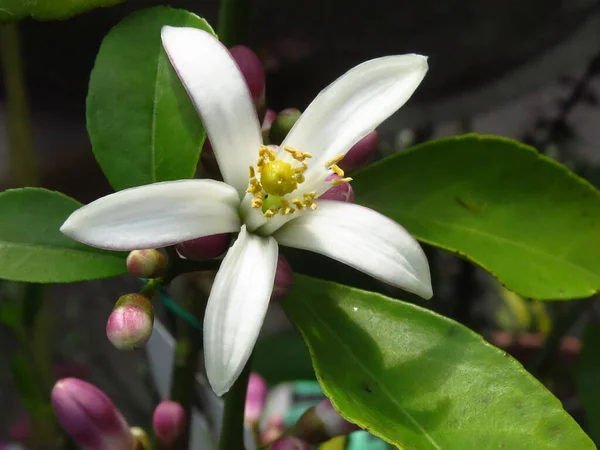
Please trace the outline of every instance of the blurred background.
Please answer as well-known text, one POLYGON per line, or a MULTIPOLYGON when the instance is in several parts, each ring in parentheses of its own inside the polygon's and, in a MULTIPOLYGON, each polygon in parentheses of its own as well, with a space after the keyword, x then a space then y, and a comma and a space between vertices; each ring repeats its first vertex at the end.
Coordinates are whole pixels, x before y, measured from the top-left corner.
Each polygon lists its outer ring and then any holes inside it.
MULTIPOLYGON (((266 70, 268 107, 277 111, 290 107, 304 109, 319 91, 355 64, 379 56, 411 52, 429 55, 430 70, 422 86, 404 108, 380 127, 379 157, 383 157, 429 139, 469 132, 503 135, 528 143, 600 186, 600 10, 595 0, 423 0, 416 2, 385 0, 304 0, 300 2, 254 0, 243 43, 258 53, 266 70)), ((19 22, 27 97, 29 103, 35 163, 28 176, 16 177, 8 137, 5 77, 0 82, 0 190, 18 186, 29 177, 30 183, 61 191, 85 203, 112 191, 93 158, 85 124, 85 103, 88 80, 100 43, 110 28, 133 11, 160 4, 191 10, 216 25, 218 0, 128 1, 110 8, 100 8, 64 21, 40 22, 28 19, 19 22)), ((40 339, 36 346, 42 364, 51 365, 56 376, 79 376, 90 380, 108 393, 133 423, 146 424, 157 399, 143 351, 123 354, 109 344, 103 327, 117 297, 140 286, 131 276, 110 280, 40 288, 47 319, 41 331, 53 339, 40 339)), ((454 256, 428 248, 433 271, 435 299, 426 305, 467 325, 527 363, 535 356, 556 320, 568 310, 568 305, 531 302, 507 291, 482 271, 454 256)), ((13 354, 18 350, 18 339, 7 329, 0 329, 0 441, 18 441, 27 431, 27 413, 15 387, 13 354)), ((563 401, 569 412, 584 423, 572 376, 581 346, 579 336, 585 323, 599 320, 600 310, 592 305, 563 340, 559 354, 552 356, 553 367, 544 380, 563 401)), ((332 279, 347 276, 348 270, 316 256, 302 267, 294 266, 294 254, 289 257, 295 269, 315 274, 329 271, 332 279)), ((6 305, 32 287, 3 282, 0 294, 6 305)), ((354 276, 355 284, 393 296, 400 294, 364 276, 354 276)), ((288 329, 284 316, 274 308, 266 331, 288 329)), ((291 352, 281 351, 281 359, 291 352)))

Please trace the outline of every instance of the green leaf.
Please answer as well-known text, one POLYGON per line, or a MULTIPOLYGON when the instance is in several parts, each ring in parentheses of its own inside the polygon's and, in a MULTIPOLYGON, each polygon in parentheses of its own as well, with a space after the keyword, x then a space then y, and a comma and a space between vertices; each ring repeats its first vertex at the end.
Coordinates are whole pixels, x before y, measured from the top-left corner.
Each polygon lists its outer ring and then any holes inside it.
POLYGON ((326 394, 346 418, 404 450, 442 450, 491 449, 531 450, 542 449, 595 449, 594 445, 577 424, 562 408, 561 403, 518 363, 504 352, 492 346, 471 330, 449 319, 417 306, 372 293, 296 274, 293 287, 283 302, 285 312, 302 334, 309 348, 317 376, 326 394))
POLYGON ((132 14, 113 28, 103 40, 91 74, 87 103, 87 124, 94 154, 104 173, 115 190, 156 182, 189 178, 194 176, 205 135, 200 119, 169 61, 161 43, 160 31, 163 25, 194 27, 214 33, 206 21, 187 11, 163 7, 155 7, 132 14))
POLYGON ((386 159, 358 173, 353 184, 357 201, 394 219, 420 240, 456 253, 476 263, 493 274, 509 289, 526 297, 542 299, 565 299, 587 297, 600 290, 600 192, 556 162, 539 154, 532 148, 508 139, 486 136, 467 135, 462 137, 433 141, 386 159))
POLYGON ((583 344, 575 379, 577 386, 578 396, 583 406, 586 416, 586 422, 590 435, 597 445, 600 444, 600 389, 597 382, 600 378, 600 325, 596 324, 589 324, 586 328, 583 338, 583 344))
POLYGON ((18 20, 28 16, 38 19, 44 20, 55 19, 64 19, 97 7, 104 7, 114 5, 124 0, 0 0, 0 22, 18 20))
POLYGON ((13 189, 0 193, 0 212, 2 216, 0 223, 0 278, 9 280, 45 283, 56 282, 71 282, 109 277, 121 274, 126 272, 125 258, 126 254, 100 250, 79 243, 63 235, 59 229, 69 215, 83 205, 77 201, 57 192, 34 188, 13 189))

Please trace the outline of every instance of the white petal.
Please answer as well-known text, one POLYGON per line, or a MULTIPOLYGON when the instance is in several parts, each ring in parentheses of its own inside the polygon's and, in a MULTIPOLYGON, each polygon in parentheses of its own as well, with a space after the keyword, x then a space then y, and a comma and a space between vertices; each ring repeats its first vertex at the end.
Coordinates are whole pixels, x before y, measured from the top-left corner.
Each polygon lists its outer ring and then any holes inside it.
POLYGON ((316 211, 308 212, 289 222, 281 228, 273 235, 279 244, 312 251, 325 255, 349 265, 378 279, 419 295, 424 298, 430 298, 432 294, 430 273, 426 256, 416 240, 401 226, 385 216, 370 209, 358 205, 326 200, 321 200, 316 211))
POLYGON ((224 183, 212 180, 181 180, 177 181, 158 183, 127 189, 101 198, 75 211, 60 228, 62 232, 73 239, 98 248, 118 250, 127 250, 157 248, 208 235, 237 231, 240 226, 238 211, 239 200, 237 192, 234 188, 224 183))
POLYGON ((213 36, 205 31, 193 28, 180 28, 165 26, 162 30, 162 42, 171 62, 192 100, 201 117, 216 156, 224 181, 236 188, 241 195, 248 186, 248 174, 249 166, 256 163, 259 148, 262 144, 261 129, 247 85, 237 65, 226 48, 213 36))
POLYGON ((372 131, 382 122, 399 109, 411 96, 423 79, 428 68, 426 56, 410 54, 384 57, 368 61, 355 67, 334 82, 317 96, 298 120, 282 144, 313 154, 313 159, 309 161, 309 167, 320 164, 338 155, 346 154, 353 144, 372 131))
POLYGON ((222 395, 228 391, 242 371, 250 356, 258 336, 266 313, 273 287, 278 255, 278 247, 276 241, 269 237, 261 237, 247 232, 244 225, 237 239, 226 255, 216 276, 208 301, 204 322, 204 337, 205 359, 207 374, 210 384, 217 395, 222 395))

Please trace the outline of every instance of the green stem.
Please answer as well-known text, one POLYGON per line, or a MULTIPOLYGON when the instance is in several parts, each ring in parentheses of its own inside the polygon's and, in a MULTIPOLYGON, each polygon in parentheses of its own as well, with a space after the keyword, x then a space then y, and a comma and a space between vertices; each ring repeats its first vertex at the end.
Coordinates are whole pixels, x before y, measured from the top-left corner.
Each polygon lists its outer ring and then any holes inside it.
POLYGON ((248 362, 240 375, 228 393, 224 397, 225 402, 222 428, 219 446, 219 450, 244 449, 244 414, 246 394, 250 372, 250 362, 248 362))
POLYGON ((251 9, 251 0, 220 0, 220 6, 219 11, 217 32, 220 40, 225 46, 230 47, 241 43, 245 38, 247 31, 251 9))
POLYGON ((39 172, 31 136, 29 115, 21 56, 19 33, 17 23, 10 23, 0 26, 0 60, 7 98, 8 111, 9 159, 10 173, 15 184, 19 186, 30 186, 39 184, 39 172))
POLYGON ((587 299, 585 300, 576 300, 571 301, 570 309, 559 318, 555 323, 549 335, 546 339, 543 346, 537 354, 535 358, 532 362, 529 368, 531 373, 539 378, 546 374, 548 370, 552 365, 552 360, 561 344, 563 338, 567 332, 571 329, 573 325, 592 304, 594 299, 587 299))

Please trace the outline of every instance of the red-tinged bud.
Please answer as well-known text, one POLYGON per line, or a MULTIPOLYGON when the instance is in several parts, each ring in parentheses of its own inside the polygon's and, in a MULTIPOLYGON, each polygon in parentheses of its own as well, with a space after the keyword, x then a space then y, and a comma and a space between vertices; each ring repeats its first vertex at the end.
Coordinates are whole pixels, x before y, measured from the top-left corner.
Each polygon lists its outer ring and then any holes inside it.
POLYGON ((281 144, 298 119, 300 118, 301 112, 297 109, 291 107, 280 112, 272 123, 269 135, 269 142, 276 145, 281 144))
POLYGON ((134 445, 134 439, 125 420, 109 398, 95 386, 75 378, 67 378, 58 381, 55 385, 51 394, 52 405, 58 421, 67 434, 80 446, 87 450, 132 450, 134 445))
POLYGON ((261 128, 263 140, 264 143, 267 144, 269 143, 269 135, 272 125, 275 120, 277 116, 276 111, 269 109, 267 109, 264 118, 262 122, 261 128))
POLYGON ((229 247, 231 239, 231 234, 227 233, 223 233, 199 238, 191 240, 178 244, 176 248, 180 255, 188 259, 199 261, 209 260, 219 256, 226 252, 229 247))
POLYGON ((246 47, 241 45, 230 48, 229 51, 238 66, 244 77, 254 103, 258 106, 262 103, 264 106, 265 90, 265 73, 261 61, 253 51, 246 47))
POLYGON ((349 174, 369 164, 374 158, 378 148, 378 135, 377 131, 372 131, 355 144, 338 164, 340 168, 349 174))
POLYGON ((159 251, 155 249, 146 249, 144 250, 135 250, 130 252, 127 258, 126 263, 128 271, 133 275, 140 278, 156 278, 161 276, 164 274, 167 264, 165 256, 159 251))
MULTIPOLYGON (((352 203, 354 202, 354 193, 353 189, 349 183, 342 183, 344 184, 333 185, 329 190, 322 194, 319 198, 321 199, 338 201, 352 203)), ((339 179, 343 178, 335 174, 331 174, 325 181, 330 181, 334 179, 339 179)))
POLYGON ((153 427, 158 443, 162 446, 167 447, 174 444, 184 431, 186 423, 186 414, 184 408, 177 402, 167 400, 160 403, 156 408, 153 415, 153 427))
POLYGON ((339 414, 333 407, 330 400, 324 400, 315 407, 309 409, 302 415, 289 434, 297 437, 311 444, 318 444, 327 441, 335 436, 346 435, 360 428, 356 425, 351 423, 342 418, 339 414))
POLYGON ((271 442, 282 434, 285 428, 284 418, 280 416, 271 416, 266 424, 260 434, 260 439, 261 443, 265 444, 271 442))
POLYGON ((144 346, 152 334, 154 316, 152 304, 149 299, 142 295, 138 294, 126 294, 118 300, 107 322, 106 329, 107 336, 111 342, 117 349, 124 350, 130 350, 144 346))
POLYGON ((310 450, 311 448, 309 444, 295 437, 283 437, 274 442, 271 446, 269 450, 310 450))
POLYGON ((255 373, 251 373, 249 379, 246 397, 244 419, 247 424, 251 426, 256 426, 262 414, 265 404, 267 393, 267 384, 261 376, 255 373))
POLYGON ((291 287, 293 282, 293 272, 291 267, 288 262, 283 255, 279 254, 274 283, 274 287, 271 299, 277 301, 283 299, 291 287))

